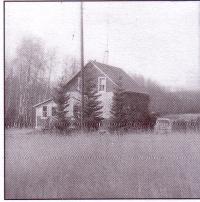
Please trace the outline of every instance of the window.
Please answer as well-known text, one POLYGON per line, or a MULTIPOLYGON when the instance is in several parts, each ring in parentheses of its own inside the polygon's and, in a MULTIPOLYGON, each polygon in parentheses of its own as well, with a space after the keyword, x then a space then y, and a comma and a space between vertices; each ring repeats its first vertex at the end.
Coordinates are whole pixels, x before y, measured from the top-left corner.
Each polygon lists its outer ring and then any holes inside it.
POLYGON ((57 114, 56 107, 52 107, 52 116, 56 116, 57 114))
POLYGON ((99 83, 98 87, 99 91, 106 91, 106 78, 104 77, 99 77, 98 80, 98 85, 99 83))
POLYGON ((42 111, 43 117, 47 117, 47 106, 43 106, 43 113, 42 111))

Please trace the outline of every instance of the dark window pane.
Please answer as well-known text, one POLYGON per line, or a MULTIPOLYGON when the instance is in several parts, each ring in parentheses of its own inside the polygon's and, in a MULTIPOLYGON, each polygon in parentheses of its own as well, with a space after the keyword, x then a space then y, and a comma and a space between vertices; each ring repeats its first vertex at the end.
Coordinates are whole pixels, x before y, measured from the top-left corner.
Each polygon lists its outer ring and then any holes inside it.
POLYGON ((43 111, 47 111, 47 106, 43 106, 43 111))
POLYGON ((43 117, 47 117, 47 106, 43 106, 43 113, 42 111, 43 117))
POLYGON ((104 85, 100 85, 99 87, 99 91, 104 91, 105 86, 104 85))
POLYGON ((43 111, 43 117, 47 117, 47 111, 43 111))

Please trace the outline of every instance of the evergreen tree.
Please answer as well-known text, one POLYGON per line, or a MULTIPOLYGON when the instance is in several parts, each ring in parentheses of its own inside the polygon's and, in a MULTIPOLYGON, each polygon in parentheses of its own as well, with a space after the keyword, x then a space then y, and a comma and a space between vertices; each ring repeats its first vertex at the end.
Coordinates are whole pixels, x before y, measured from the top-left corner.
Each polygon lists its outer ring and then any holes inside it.
POLYGON ((127 117, 125 99, 124 90, 122 86, 122 79, 123 78, 119 77, 119 81, 117 86, 116 87, 114 91, 112 107, 111 108, 111 128, 117 130, 120 128, 125 126, 126 124, 126 119, 127 117))
MULTIPOLYGON (((97 87, 93 79, 92 78, 88 78, 85 83, 84 98, 83 118, 83 123, 85 128, 86 127, 89 130, 94 129, 98 130, 99 125, 103 119, 102 116, 102 111, 100 110, 104 107, 101 105, 101 101, 99 100, 100 94, 98 94, 97 87)), ((77 125, 80 125, 81 117, 81 110, 82 110, 81 106, 77 105, 75 106, 74 107, 74 116, 77 125)))
POLYGON ((81 107, 80 103, 76 103, 73 107, 73 108, 74 122, 75 120, 74 124, 77 129, 80 129, 81 125, 81 107))
POLYGON ((97 87, 93 80, 94 79, 89 78, 86 82, 85 91, 85 96, 84 113, 84 122, 87 129, 93 128, 98 129, 100 123, 103 119, 101 115, 102 115, 102 111, 100 110, 104 107, 101 105, 101 101, 99 101, 100 94, 98 94, 97 87))
POLYGON ((64 86, 61 81, 58 86, 55 90, 54 97, 54 101, 57 105, 56 114, 57 120, 55 125, 58 130, 62 131, 68 128, 70 124, 70 123, 67 117, 66 118, 67 112, 68 114, 67 108, 69 105, 69 100, 70 98, 68 94, 67 96, 64 87, 64 86))

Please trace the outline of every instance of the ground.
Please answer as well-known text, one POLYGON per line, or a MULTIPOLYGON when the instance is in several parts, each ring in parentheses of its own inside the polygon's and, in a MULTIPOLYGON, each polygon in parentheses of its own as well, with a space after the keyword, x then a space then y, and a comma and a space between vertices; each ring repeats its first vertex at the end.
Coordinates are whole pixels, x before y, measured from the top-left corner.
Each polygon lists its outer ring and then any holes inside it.
POLYGON ((44 134, 30 130, 8 129, 5 134, 5 199, 28 199, 57 198, 61 199, 72 198, 200 198, 200 135, 197 133, 180 133, 164 135, 147 133, 135 134, 130 134, 122 136, 93 134, 68 136, 56 134, 44 134))

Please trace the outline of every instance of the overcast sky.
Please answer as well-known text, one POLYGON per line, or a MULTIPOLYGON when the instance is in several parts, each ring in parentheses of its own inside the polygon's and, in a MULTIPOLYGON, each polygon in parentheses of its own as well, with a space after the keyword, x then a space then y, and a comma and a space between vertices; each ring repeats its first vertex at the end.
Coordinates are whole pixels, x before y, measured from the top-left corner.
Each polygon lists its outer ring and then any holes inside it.
MULTIPOLYGON (((92 59, 103 62, 106 45, 108 39, 109 56, 108 60, 108 64, 120 67, 126 71, 143 75, 159 82, 164 85, 173 87, 196 88, 200 86, 200 82, 198 82, 200 75, 200 39, 199 41, 200 33, 200 6, 199 2, 192 2, 187 2, 90 2, 84 3, 84 31, 85 53, 85 61, 92 59)), ((61 60, 66 56, 73 56, 80 57, 80 2, 13 2, 6 2, 6 57, 12 57, 15 53, 15 49, 17 45, 23 37, 32 36, 40 37, 45 42, 46 46, 56 48, 59 60, 61 60)), ((59 65, 56 71, 58 75, 61 71, 59 65)))

